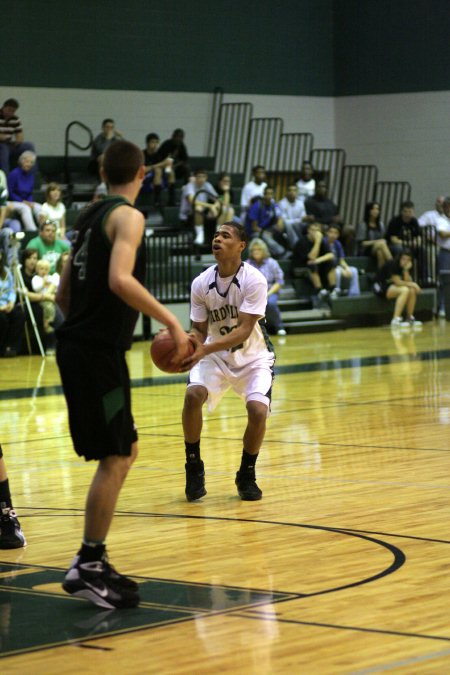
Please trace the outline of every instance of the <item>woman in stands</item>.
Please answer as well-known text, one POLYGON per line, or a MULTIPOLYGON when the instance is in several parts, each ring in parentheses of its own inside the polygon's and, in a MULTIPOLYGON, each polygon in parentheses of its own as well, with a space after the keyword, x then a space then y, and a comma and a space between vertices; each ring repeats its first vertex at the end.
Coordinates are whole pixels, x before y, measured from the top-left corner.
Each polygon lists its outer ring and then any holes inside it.
POLYGON ((41 212, 39 218, 40 224, 48 220, 49 220, 55 223, 57 228, 57 237, 61 239, 65 239, 66 225, 65 219, 66 215, 66 208, 61 198, 62 194, 60 186, 55 182, 50 182, 46 190, 46 200, 42 206, 41 212))
POLYGON ((391 299, 395 300, 394 314, 391 323, 391 328, 412 328, 421 327, 422 323, 414 318, 414 309, 416 304, 417 296, 421 291, 420 287, 413 280, 411 274, 413 263, 413 257, 412 252, 408 249, 404 249, 397 257, 386 262, 381 269, 378 270, 373 288, 375 294, 382 298, 391 299), (401 318, 406 310, 406 322, 401 318))
POLYGON ((15 357, 19 352, 23 337, 23 332, 25 319, 21 307, 16 304, 16 293, 13 275, 5 263, 6 263, 4 252, 0 250, 0 357, 15 357))
POLYGON ((278 298, 279 292, 284 282, 284 274, 278 262, 270 256, 269 250, 265 242, 261 238, 256 238, 250 241, 248 252, 248 258, 247 262, 261 272, 267 280, 268 290, 266 312, 266 321, 268 326, 269 332, 273 332, 280 336, 285 336, 286 332, 283 325, 280 312, 278 305, 278 298))
POLYGON ((36 231, 37 227, 35 222, 34 217, 39 218, 41 208, 41 204, 33 201, 33 192, 35 188, 35 174, 36 154, 30 151, 25 151, 19 157, 18 162, 18 166, 10 172, 7 178, 9 196, 8 201, 8 205, 14 215, 19 217, 26 232, 27 231, 36 231))
MULTIPOLYGON (((22 265, 21 272, 24 283, 25 289, 24 293, 29 299, 36 324, 41 340, 44 345, 49 341, 44 330, 43 317, 43 310, 40 303, 44 298, 42 293, 33 292, 32 279, 35 274, 35 270, 38 259, 38 250, 31 248, 29 249, 24 249, 22 253, 22 265)), ((37 345, 34 344, 34 336, 31 319, 28 310, 25 304, 25 312, 29 333, 32 338, 32 342, 33 352, 37 350, 37 345)))
POLYGON ((359 255, 370 255, 376 259, 378 268, 381 268, 388 260, 392 260, 392 255, 388 247, 385 237, 385 227, 383 223, 380 219, 380 205, 376 202, 370 202, 365 205, 364 221, 357 226, 356 235, 359 255))

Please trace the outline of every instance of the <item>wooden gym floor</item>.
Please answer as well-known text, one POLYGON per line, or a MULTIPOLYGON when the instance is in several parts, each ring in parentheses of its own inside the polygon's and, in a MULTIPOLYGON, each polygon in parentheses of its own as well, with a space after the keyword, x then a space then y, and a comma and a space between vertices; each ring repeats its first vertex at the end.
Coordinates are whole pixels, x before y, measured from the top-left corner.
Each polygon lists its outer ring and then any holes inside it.
POLYGON ((136 576, 141 585, 142 605, 135 610, 105 611, 66 595, 60 589, 61 578, 80 542, 84 502, 94 466, 83 462, 72 451, 55 358, 24 357, 1 361, 0 401, 2 441, 15 503, 29 545, 24 550, 0 552, 0 673, 5 674, 119 673, 198 674, 295 674, 450 673, 449 589, 450 585, 450 323, 427 323, 421 332, 393 334, 388 327, 274 338, 278 359, 272 414, 257 467, 263 501, 247 504, 238 499, 233 480, 240 458, 245 415, 244 404, 231 393, 205 422, 202 443, 208 494, 201 502, 190 504, 184 500, 184 453, 180 420, 185 377, 161 375, 151 364, 146 343, 136 343, 129 356, 135 416, 140 432, 140 456, 124 487, 108 542, 111 560, 119 570, 136 576))

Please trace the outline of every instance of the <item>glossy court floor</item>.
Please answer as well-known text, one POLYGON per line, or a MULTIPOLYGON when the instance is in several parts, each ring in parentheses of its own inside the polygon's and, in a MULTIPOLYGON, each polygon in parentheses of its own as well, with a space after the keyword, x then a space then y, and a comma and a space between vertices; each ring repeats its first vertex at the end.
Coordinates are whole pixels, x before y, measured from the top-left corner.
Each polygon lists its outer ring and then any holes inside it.
POLYGON ((450 325, 443 321, 426 323, 422 331, 392 333, 389 328, 356 329, 340 332, 275 338, 277 369, 272 413, 256 470, 264 496, 262 502, 242 503, 235 492, 234 475, 239 463, 245 416, 243 403, 232 394, 226 396, 216 413, 205 421, 202 443, 208 494, 201 502, 188 504, 184 498, 184 455, 180 418, 186 377, 163 375, 150 364, 147 343, 136 343, 129 356, 135 416, 140 435, 140 455, 123 490, 109 540, 110 558, 120 571, 134 575, 141 585, 142 605, 135 610, 105 611, 62 593, 61 578, 80 542, 85 495, 94 467, 77 458, 71 448, 64 403, 54 358, 23 357, 0 362, 1 437, 17 509, 29 544, 23 551, 0 551, 0 670, 1 674, 121 673, 351 674, 386 673, 450 673, 450 325))

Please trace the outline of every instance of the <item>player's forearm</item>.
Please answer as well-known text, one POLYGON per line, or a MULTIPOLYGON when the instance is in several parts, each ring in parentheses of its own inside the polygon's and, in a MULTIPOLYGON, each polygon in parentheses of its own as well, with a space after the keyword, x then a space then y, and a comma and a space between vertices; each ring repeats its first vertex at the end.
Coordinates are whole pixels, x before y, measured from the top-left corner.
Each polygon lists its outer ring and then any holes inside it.
POLYGON ((212 342, 209 342, 204 345, 205 355, 220 351, 228 350, 241 344, 247 340, 250 335, 252 328, 249 329, 243 326, 239 326, 234 330, 233 330, 227 335, 212 342))

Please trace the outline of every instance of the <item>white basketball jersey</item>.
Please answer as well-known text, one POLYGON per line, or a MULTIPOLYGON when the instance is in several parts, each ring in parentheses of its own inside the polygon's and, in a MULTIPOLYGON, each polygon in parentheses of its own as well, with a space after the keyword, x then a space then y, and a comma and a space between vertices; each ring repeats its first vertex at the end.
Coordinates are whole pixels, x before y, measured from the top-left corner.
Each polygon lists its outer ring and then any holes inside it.
MULTIPOLYGON (((193 280, 191 294, 191 319, 196 322, 202 322, 208 320, 208 332, 207 343, 215 341, 227 334, 237 327, 240 312, 255 315, 260 319, 264 317, 267 300, 267 282, 265 278, 258 270, 244 261, 233 276, 225 278, 219 276, 217 266, 210 267, 193 280)), ((242 367, 273 351, 266 331, 261 328, 260 324, 256 323, 248 339, 241 345, 237 345, 231 349, 215 352, 231 367, 242 367)))

